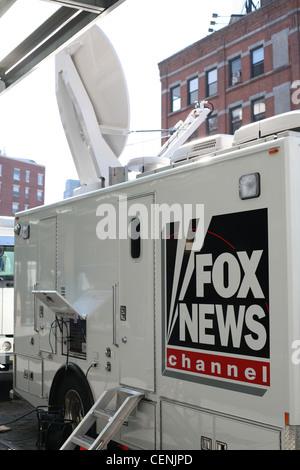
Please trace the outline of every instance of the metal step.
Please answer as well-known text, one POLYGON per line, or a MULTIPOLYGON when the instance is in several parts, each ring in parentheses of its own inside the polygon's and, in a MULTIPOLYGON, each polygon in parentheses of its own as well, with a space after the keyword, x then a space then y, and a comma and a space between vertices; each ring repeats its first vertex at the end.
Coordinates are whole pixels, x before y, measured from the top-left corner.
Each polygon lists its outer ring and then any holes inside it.
POLYGON ((97 409, 92 412, 92 413, 96 418, 103 419, 108 421, 114 416, 114 412, 113 411, 105 410, 99 410, 97 409))
POLYGON ((144 393, 120 387, 105 391, 99 398, 60 449, 61 450, 73 450, 78 446, 88 450, 102 450, 120 428, 130 415, 136 408, 144 393), (106 421, 107 423, 99 435, 94 439, 87 435, 88 432, 98 419, 106 421), (112 401, 115 401, 114 405, 115 411, 106 408, 112 405, 112 401))

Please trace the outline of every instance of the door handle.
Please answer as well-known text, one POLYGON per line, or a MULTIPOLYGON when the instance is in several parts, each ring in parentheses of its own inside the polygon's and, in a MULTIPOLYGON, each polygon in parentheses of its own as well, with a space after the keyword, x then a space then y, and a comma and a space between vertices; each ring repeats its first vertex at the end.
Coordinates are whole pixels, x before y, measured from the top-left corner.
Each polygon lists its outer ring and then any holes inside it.
POLYGON ((113 345, 117 347, 119 347, 119 346, 116 341, 116 292, 118 284, 119 283, 115 283, 113 286, 113 345))

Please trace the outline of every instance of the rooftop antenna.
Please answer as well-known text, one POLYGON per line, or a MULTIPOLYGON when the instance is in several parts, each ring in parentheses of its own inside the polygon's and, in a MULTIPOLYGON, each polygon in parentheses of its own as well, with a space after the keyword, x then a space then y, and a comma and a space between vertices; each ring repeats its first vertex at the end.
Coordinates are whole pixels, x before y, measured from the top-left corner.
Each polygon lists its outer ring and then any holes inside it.
MULTIPOLYGON (((255 10, 257 10, 258 7, 260 2, 258 1, 256 5, 255 4, 253 1, 254 0, 246 0, 243 5, 242 11, 241 15, 243 15, 244 8, 246 10, 246 14, 248 14, 255 10)), ((226 16, 220 15, 217 13, 212 13, 212 16, 213 20, 209 22, 211 26, 220 25, 224 25, 229 23, 218 23, 214 20, 217 18, 233 18, 231 17, 235 15, 226 16)), ((209 28, 208 31, 209 32, 211 33, 216 31, 212 28, 209 28)))
MULTIPOLYGON (((228 25, 228 21, 224 23, 219 23, 214 20, 211 20, 210 23, 211 26, 222 25, 228 25)), ((213 19, 218 18, 230 18, 230 16, 226 16, 220 15, 217 13, 212 13, 212 17, 213 19)), ((208 32, 214 32, 216 31, 212 28, 210 28, 209 27, 208 32)))
POLYGON ((244 5, 245 10, 246 8, 246 13, 248 14, 252 12, 252 11, 257 9, 257 5, 254 4, 253 0, 246 0, 245 4, 244 5))

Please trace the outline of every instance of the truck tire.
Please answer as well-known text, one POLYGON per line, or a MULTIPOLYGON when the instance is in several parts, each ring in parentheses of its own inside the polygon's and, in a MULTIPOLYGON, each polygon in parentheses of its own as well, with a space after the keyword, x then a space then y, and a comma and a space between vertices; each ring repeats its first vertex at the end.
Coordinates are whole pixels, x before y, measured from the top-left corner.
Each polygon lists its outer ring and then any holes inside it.
MULTIPOLYGON (((92 406, 94 402, 91 390, 87 380, 85 376, 79 367, 73 364, 69 364, 67 368, 64 366, 57 372, 52 385, 49 398, 49 412, 61 412, 64 423, 71 423, 70 430, 73 431, 83 418, 92 406)), ((62 442, 57 444, 58 448, 64 443, 62 442)), ((92 435, 94 430, 92 430, 91 435, 92 435)))

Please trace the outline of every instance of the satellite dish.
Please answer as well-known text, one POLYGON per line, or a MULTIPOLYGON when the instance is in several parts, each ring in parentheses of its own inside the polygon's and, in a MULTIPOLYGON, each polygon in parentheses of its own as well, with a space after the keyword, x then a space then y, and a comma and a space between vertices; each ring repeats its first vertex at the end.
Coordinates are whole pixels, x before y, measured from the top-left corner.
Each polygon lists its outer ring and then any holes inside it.
POLYGON ((118 160, 127 142, 129 123, 129 103, 127 87, 122 67, 112 45, 104 33, 95 25, 56 55, 56 94, 61 118, 81 184, 87 186, 91 189, 108 185, 109 177, 109 167, 122 166, 118 160))

